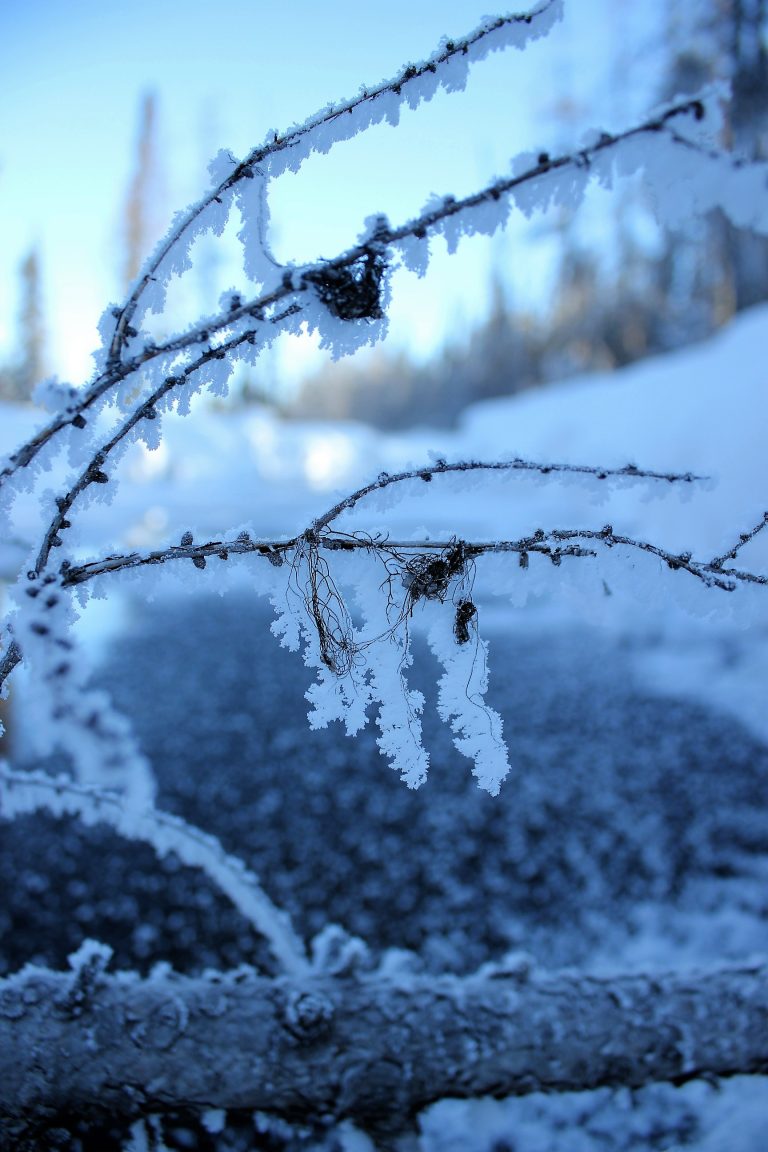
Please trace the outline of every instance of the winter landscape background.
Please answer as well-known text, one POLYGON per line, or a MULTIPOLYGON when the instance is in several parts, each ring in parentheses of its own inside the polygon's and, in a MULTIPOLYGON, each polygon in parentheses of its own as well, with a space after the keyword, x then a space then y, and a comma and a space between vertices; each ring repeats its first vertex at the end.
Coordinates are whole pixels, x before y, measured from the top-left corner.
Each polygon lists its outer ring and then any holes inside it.
MULTIPOLYGON (((433 759, 429 781, 419 793, 405 789, 378 754, 370 730, 350 741, 337 727, 310 733, 303 694, 313 675, 269 633, 270 608, 254 596, 247 576, 223 599, 196 579, 160 576, 155 587, 133 592, 129 584, 86 608, 80 627, 103 683, 132 720, 159 776, 161 806, 214 833, 253 868, 307 937, 336 922, 377 949, 408 948, 427 970, 465 972, 511 953, 533 965, 600 973, 704 966, 755 958, 768 948, 765 682, 768 620, 761 598, 705 590, 692 617, 683 573, 666 573, 651 559, 641 602, 624 591, 621 564, 593 599, 548 571, 529 600, 479 599, 480 627, 491 643, 491 702, 503 716, 514 768, 497 799, 481 793, 435 716, 431 657, 419 647, 415 680, 428 694, 426 740, 433 759)), ((763 441, 768 406, 763 355, 768 311, 756 308, 706 344, 605 377, 589 377, 512 400, 487 402, 468 411, 457 431, 384 437, 350 424, 283 425, 270 411, 222 412, 201 406, 196 418, 174 421, 159 452, 136 448, 125 462, 118 544, 148 548, 162 541, 166 523, 187 524, 200 539, 242 519, 264 535, 294 530, 372 474, 427 460, 429 451, 457 459, 523 454, 534 459, 639 463, 717 473, 718 483, 687 498, 642 499, 626 488, 596 508, 572 487, 517 481, 460 502, 437 491, 373 517, 402 532, 424 522, 479 537, 538 523, 611 523, 638 536, 683 543, 696 553, 728 545, 735 526, 755 517, 768 476, 763 441)), ((201 875, 100 831, 37 815, 3 827, 0 857, 4 883, 0 952, 6 973, 29 961, 61 967, 86 936, 110 941, 118 969, 168 962, 182 972, 270 961, 254 932, 201 875)), ((422 1119, 422 1147, 562 1149, 675 1148, 754 1152, 765 1122, 765 1080, 743 1077, 714 1088, 706 1085, 437 1106, 422 1119)), ((23 680, 13 693, 9 732, 15 756, 34 760, 34 729, 23 680)), ((34 413, 4 407, 4 449, 28 432, 34 413)), ((95 546, 106 514, 114 530, 116 511, 93 509, 83 547, 95 546)), ((764 570, 766 542, 756 539, 745 562, 764 570)), ((6 545, 5 572, 12 572, 14 549, 6 545)))
MULTIPOLYGON (((333 53, 342 12, 298 20, 286 101, 273 108, 275 28, 266 21, 257 57, 233 45, 228 93, 237 144, 261 60, 262 103, 243 148, 265 138, 255 169, 219 150, 209 169, 212 191, 137 282, 163 212, 158 108, 192 106, 187 78, 200 72, 185 24, 157 19, 155 40, 141 48, 142 4, 124 34, 132 83, 106 90, 101 115, 71 138, 54 205, 39 157, 55 166, 60 133, 47 85, 82 107, 82 60, 110 62, 111 16, 91 21, 86 1, 73 15, 79 56, 54 52, 55 17, 40 36, 40 82, 15 65, 4 73, 21 111, 0 141, 0 208, 9 256, 0 287, 0 597, 9 622, 0 634, 0 680, 10 675, 11 697, 0 701, 0 1028, 20 1037, 19 1062, 30 1059, 25 1017, 67 969, 75 990, 55 1000, 31 1058, 30 1092, 72 1062, 49 1030, 71 1016, 73 1045, 99 1046, 89 1021, 105 988, 158 987, 178 973, 212 981, 266 975, 275 994, 298 977, 409 995, 419 988, 552 988, 560 973, 575 993, 606 980, 622 1005, 622 974, 646 984, 746 966, 750 993, 768 953, 767 487, 768 213, 768 19, 764 0, 650 6, 624 24, 600 6, 543 1, 533 19, 484 24, 478 39, 397 77, 371 98, 358 69, 393 70, 387 53, 431 51, 449 17, 477 23, 473 4, 425 7, 422 20, 392 19, 378 38, 361 16, 333 79, 359 96, 279 135, 266 120, 322 108, 333 53), (109 291, 104 267, 88 281, 83 219, 99 232, 119 139, 113 110, 130 100, 140 122, 121 218, 121 276, 130 304, 103 311, 94 361, 83 359, 109 291), (475 104, 462 105, 467 60, 534 35, 514 89, 496 56, 470 73, 492 77, 475 104), (101 822, 59 815, 72 775, 101 822), (157 91, 145 82, 144 67, 172 41, 176 58, 157 91), (60 373, 97 374, 78 391, 48 377, 52 350, 60 373), (81 188, 68 182, 101 138, 102 159, 81 188), (7 818, 34 801, 43 770, 51 810, 7 818), (526 77, 537 76, 535 117, 523 118, 526 77), (462 461, 508 461, 504 470, 451 471, 462 461), (674 100, 624 139, 621 132, 660 100, 674 100), (214 835, 231 858, 208 853, 196 829, 214 835), (491 182, 476 202, 453 212, 459 196, 491 182), (106 823, 105 811, 123 811, 122 836, 106 823), (33 234, 37 211, 54 264, 33 234), (618 134, 581 134, 586 120, 618 134), (268 900, 291 915, 296 940, 268 900)), ((0 1098, 0 1152, 17 1152, 16 1134, 34 1131, 18 1152, 174 1149, 357 1152, 622 1152, 637 1149, 757 1152, 768 1117, 765 1075, 701 1076, 690 1056, 703 1010, 668 1023, 675 1081, 631 1089, 632 1056, 608 1070, 614 1088, 438 1102, 406 1122, 393 1103, 366 1131, 313 1114, 296 1124, 245 1107, 181 1106, 151 1116, 125 1083, 123 1125, 66 1103, 53 1124, 0 1098)), ((544 1014, 531 1048, 566 1052, 575 1038, 544 1014)), ((323 1041, 322 1021, 287 1018, 287 1044, 323 1041)), ((155 1086, 178 1079, 172 1040, 155 1086)), ((141 1050, 148 1025, 126 1014, 132 1046, 141 1050)), ((6 19, 6 46, 24 37, 24 16, 6 19)), ((466 1065, 481 1051, 469 1030, 466 1065)))

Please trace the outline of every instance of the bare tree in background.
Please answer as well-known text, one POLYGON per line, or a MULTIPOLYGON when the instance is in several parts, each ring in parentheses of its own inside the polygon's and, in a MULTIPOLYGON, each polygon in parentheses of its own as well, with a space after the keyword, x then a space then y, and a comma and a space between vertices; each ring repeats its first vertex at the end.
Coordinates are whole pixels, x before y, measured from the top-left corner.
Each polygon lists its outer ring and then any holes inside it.
POLYGON ((19 269, 20 287, 20 303, 18 315, 18 351, 16 361, 0 370, 0 398, 16 402, 28 402, 34 388, 43 378, 46 372, 45 347, 45 328, 43 316, 41 273, 41 262, 37 248, 32 248, 22 262, 19 269))
POLYGON ((142 97, 134 173, 129 187, 125 208, 125 263, 122 276, 123 283, 126 288, 135 280, 148 254, 149 247, 154 237, 154 222, 152 204, 157 172, 157 100, 154 92, 149 91, 142 97))

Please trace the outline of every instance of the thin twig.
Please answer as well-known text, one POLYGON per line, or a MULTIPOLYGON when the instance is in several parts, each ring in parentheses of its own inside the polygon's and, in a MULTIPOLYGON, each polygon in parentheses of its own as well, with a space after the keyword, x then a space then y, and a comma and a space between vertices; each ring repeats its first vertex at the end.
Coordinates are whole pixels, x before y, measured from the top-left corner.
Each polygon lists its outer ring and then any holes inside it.
MULTIPOLYGON (((523 555, 538 553, 549 556, 556 563, 564 556, 577 557, 595 556, 595 551, 578 547, 579 540, 604 547, 625 546, 656 556, 672 570, 687 572, 708 586, 732 593, 740 583, 751 583, 768 586, 768 575, 717 567, 710 562, 696 560, 688 553, 674 553, 651 542, 616 533, 608 526, 602 529, 554 529, 547 532, 541 530, 514 540, 460 541, 469 556, 508 552, 523 555)), ((85 583, 98 577, 132 569, 169 563, 181 560, 203 562, 216 557, 226 561, 230 555, 257 554, 274 561, 307 544, 307 533, 287 540, 253 539, 242 535, 234 540, 209 541, 201 544, 176 545, 146 553, 136 552, 108 557, 66 569, 62 576, 63 587, 70 587, 85 583)), ((330 551, 356 552, 361 551, 383 555, 414 556, 444 551, 456 546, 457 538, 401 541, 375 540, 365 535, 321 533, 310 537, 312 547, 330 551)))
POLYGON ((35 562, 34 571, 39 576, 46 567, 52 548, 61 542, 61 533, 71 526, 70 513, 78 497, 93 483, 104 483, 109 479, 104 469, 112 452, 140 422, 157 418, 156 405, 171 391, 182 387, 209 362, 227 357, 239 346, 252 341, 253 333, 249 331, 239 334, 217 346, 207 350, 177 374, 166 377, 161 384, 130 413, 112 436, 101 444, 64 496, 57 498, 57 511, 46 532, 35 562))
MULTIPOLYGON (((78 586, 100 577, 124 571, 188 560, 204 568, 209 560, 227 561, 231 556, 253 554, 266 558, 273 564, 283 564, 292 553, 309 545, 314 550, 375 553, 405 567, 410 559, 448 552, 460 544, 467 559, 489 554, 516 553, 524 566, 531 554, 546 555, 556 567, 565 558, 595 558, 598 552, 582 544, 598 545, 604 548, 622 546, 653 555, 673 571, 685 571, 708 587, 732 593, 740 586, 750 584, 768 588, 768 575, 724 567, 721 558, 710 561, 699 561, 689 553, 675 553, 651 542, 617 533, 608 525, 601 529, 553 529, 546 533, 543 529, 514 540, 459 541, 455 538, 398 541, 387 538, 378 539, 364 533, 347 533, 310 529, 289 539, 253 539, 243 531, 234 539, 213 540, 198 544, 190 542, 142 553, 115 554, 83 564, 65 566, 61 572, 61 585, 65 588, 78 586)), ((13 640, 0 660, 0 687, 23 657, 19 645, 13 640)), ((325 514, 332 518, 344 510, 344 501, 325 514)), ((456 470, 456 466, 434 465, 435 469, 456 470)), ((356 494, 359 498, 371 491, 372 485, 356 494)), ((657 479, 670 480, 670 476, 658 475, 657 479)))
POLYGON ((109 353, 110 362, 117 362, 123 350, 126 335, 144 290, 154 278, 162 262, 188 229, 212 203, 219 202, 241 181, 254 178, 254 170, 274 155, 292 150, 318 129, 342 119, 360 107, 377 104, 382 97, 394 94, 401 98, 426 74, 435 73, 454 58, 466 55, 469 49, 503 27, 514 24, 531 24, 555 5, 559 0, 545 0, 530 12, 488 19, 471 33, 459 39, 448 41, 425 62, 417 66, 407 65, 392 78, 371 87, 364 87, 357 96, 322 110, 309 118, 305 123, 284 133, 275 132, 272 140, 253 149, 235 168, 231 173, 186 213, 174 230, 153 256, 125 304, 118 313, 109 353))
POLYGON ((1 690, 7 678, 17 665, 21 662, 22 656, 21 650, 18 644, 13 638, 8 645, 0 660, 0 688, 1 690))
MULTIPOLYGON (((209 342, 213 336, 246 318, 263 319, 264 311, 289 297, 296 303, 301 294, 315 292, 318 279, 359 264, 371 255, 372 245, 370 241, 358 244, 334 258, 286 271, 282 284, 238 307, 201 321, 186 331, 158 344, 150 344, 130 360, 109 366, 73 401, 64 414, 60 414, 15 452, 0 473, 0 485, 21 468, 27 467, 46 444, 67 426, 78 422, 92 405, 109 390, 160 357, 184 352, 198 344, 209 342)), ((677 116, 701 115, 702 106, 699 100, 687 100, 674 105, 663 113, 623 132, 613 134, 603 133, 594 145, 556 157, 542 156, 535 165, 516 176, 494 182, 462 200, 450 197, 399 227, 382 226, 377 232, 376 245, 379 252, 410 238, 423 238, 445 219, 459 215, 490 201, 495 202, 515 189, 548 173, 570 167, 584 168, 599 153, 640 135, 663 132, 677 116)), ((671 132, 674 142, 691 148, 691 142, 671 132)), ((723 155, 721 159, 734 163, 731 157, 723 155)))
POLYGON ((690 473, 665 473, 640 469, 631 463, 619 469, 561 463, 539 463, 516 458, 510 461, 465 461, 450 463, 442 460, 426 467, 410 469, 397 473, 383 473, 375 480, 352 493, 313 521, 309 532, 319 532, 330 525, 342 512, 349 511, 364 498, 371 493, 408 480, 420 479, 428 483, 436 475, 475 471, 521 471, 536 472, 545 476, 553 474, 574 474, 591 475, 601 481, 610 478, 651 479, 671 483, 693 483, 706 479, 690 473))
POLYGON ((762 519, 750 530, 740 534, 738 543, 725 553, 716 557, 711 561, 712 567, 718 569, 722 567, 726 560, 734 560, 743 546, 758 535, 768 524, 768 512, 764 512, 762 519))

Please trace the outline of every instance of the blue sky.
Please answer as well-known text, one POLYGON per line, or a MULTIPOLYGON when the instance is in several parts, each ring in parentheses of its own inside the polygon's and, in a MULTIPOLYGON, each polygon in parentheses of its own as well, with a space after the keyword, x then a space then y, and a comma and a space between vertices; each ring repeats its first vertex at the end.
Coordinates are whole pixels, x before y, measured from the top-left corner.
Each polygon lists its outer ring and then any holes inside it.
MULTIPOLYGON (((135 158, 139 106, 144 92, 157 94, 159 144, 157 226, 161 232, 174 211, 198 197, 207 184, 206 163, 221 146, 240 156, 273 128, 279 129, 394 72, 407 61, 429 55, 442 36, 468 32, 492 6, 488 0, 399 0, 365 6, 357 0, 294 0, 279 4, 233 0, 217 6, 197 0, 135 0, 129 7, 95 0, 41 0, 24 4, 2 4, 0 19, 0 358, 9 356, 16 330, 18 266, 31 247, 38 247, 43 268, 50 369, 75 380, 87 376, 97 320, 107 301, 119 299, 124 246, 119 223, 135 158)), ((416 113, 404 112, 399 129, 377 128, 275 182, 271 194, 274 248, 280 258, 300 260, 332 254, 353 240, 367 215, 383 209, 394 223, 414 214, 432 192, 462 194, 504 171, 520 149, 554 146, 597 119, 602 127, 630 119, 645 101, 658 57, 651 35, 653 3, 627 6, 603 0, 566 0, 566 19, 551 36, 525 52, 497 55, 473 70, 466 93, 440 96, 416 113)), ((501 244, 473 238, 451 259, 439 252, 425 281, 406 276, 396 285, 391 340, 421 355, 481 315, 488 299, 489 261, 508 267, 516 290, 540 292, 545 261, 538 256, 530 226, 512 227, 501 244)), ((297 341, 277 352, 278 373, 290 379, 314 353, 297 341)), ((209 278, 227 277, 226 260, 208 252, 209 278)))

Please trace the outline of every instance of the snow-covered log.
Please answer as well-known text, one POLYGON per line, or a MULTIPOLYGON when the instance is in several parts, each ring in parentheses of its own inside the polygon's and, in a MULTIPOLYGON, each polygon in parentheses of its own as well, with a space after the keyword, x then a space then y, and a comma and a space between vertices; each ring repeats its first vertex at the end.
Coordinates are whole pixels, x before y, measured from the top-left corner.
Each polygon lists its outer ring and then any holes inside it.
POLYGON ((105 975, 97 963, 86 963, 67 974, 31 967, 0 983, 0 1128, 3 1148, 21 1147, 45 1126, 73 1116, 132 1120, 169 1109, 255 1109, 293 1121, 351 1119, 365 1129, 405 1127, 418 1111, 440 1098, 521 1095, 535 1091, 588 1089, 606 1085, 638 1085, 768 1071, 768 967, 763 965, 698 973, 600 978, 571 973, 545 977, 526 972, 486 972, 470 978, 359 977, 268 980, 249 969, 197 979, 158 970, 149 980, 127 974, 105 975))

